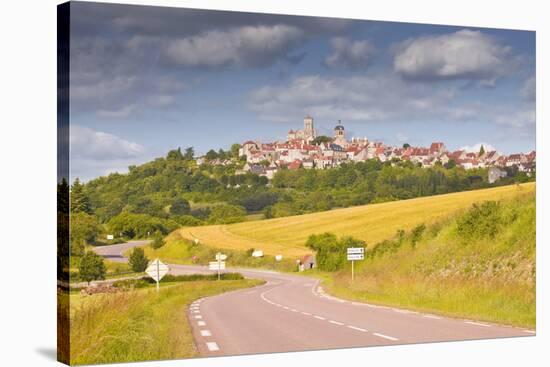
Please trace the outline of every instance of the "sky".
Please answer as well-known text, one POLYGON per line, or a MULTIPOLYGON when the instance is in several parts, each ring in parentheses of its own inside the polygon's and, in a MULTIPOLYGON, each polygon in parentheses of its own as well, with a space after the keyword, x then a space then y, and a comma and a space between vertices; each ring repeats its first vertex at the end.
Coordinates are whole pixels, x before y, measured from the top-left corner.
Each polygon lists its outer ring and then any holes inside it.
POLYGON ((71 2, 70 78, 70 127, 71 179, 87 180, 114 172, 126 172, 129 165, 142 163, 166 154, 171 149, 193 147, 198 154, 250 140, 270 141, 284 140, 289 129, 303 128, 303 117, 311 114, 319 134, 330 135, 339 119, 345 127, 347 137, 364 137, 389 144, 426 146, 435 141, 443 141, 449 149, 478 149, 481 144, 506 154, 535 150, 535 32, 529 31, 358 20, 81 2, 71 2))

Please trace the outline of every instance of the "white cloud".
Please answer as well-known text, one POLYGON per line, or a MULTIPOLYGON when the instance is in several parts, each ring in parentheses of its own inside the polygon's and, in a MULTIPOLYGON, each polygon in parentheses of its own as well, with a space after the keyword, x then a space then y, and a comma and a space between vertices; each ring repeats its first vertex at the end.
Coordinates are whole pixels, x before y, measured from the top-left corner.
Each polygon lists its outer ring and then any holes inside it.
POLYGON ((464 29, 451 34, 435 36, 426 36, 406 41, 398 47, 394 60, 394 70, 407 78, 425 80, 448 79, 457 79, 480 80, 485 85, 492 85, 496 79, 510 68, 511 55, 511 48, 499 43, 492 37, 481 32, 464 29))
POLYGON ((102 109, 97 111, 97 115, 98 117, 107 118, 125 118, 131 115, 136 109, 136 105, 127 105, 115 110, 106 110, 102 109))
POLYGON ((345 68, 353 70, 364 69, 370 64, 370 60, 374 52, 374 46, 367 40, 353 41, 343 37, 336 37, 331 39, 332 53, 326 57, 324 62, 328 67, 345 68))
POLYGON ((469 146, 464 146, 458 149, 468 152, 478 153, 479 152, 482 145, 483 145, 485 152, 493 151, 497 150, 492 145, 485 142, 479 142, 479 143, 469 146))
POLYGON ((291 48, 303 39, 304 32, 297 27, 285 25, 276 25, 272 26, 246 26, 235 28, 225 31, 212 30, 201 34, 171 41, 167 45, 165 53, 171 62, 183 66, 198 66, 215 67, 229 65, 252 66, 264 66, 272 64, 276 60, 287 57, 291 48))
POLYGON ((126 140, 111 134, 76 125, 72 125, 70 129, 70 152, 71 158, 82 159, 96 161, 116 160, 134 158, 138 157, 145 151, 144 147, 139 144, 132 142, 126 140))
POLYGON ((372 121, 384 120, 404 116, 413 119, 419 116, 432 116, 445 108, 454 95, 453 90, 443 89, 436 90, 424 86, 412 85, 390 75, 376 75, 369 77, 358 75, 350 77, 324 77, 317 75, 309 75, 292 79, 287 85, 279 86, 266 86, 254 91, 249 97, 248 106, 263 119, 277 121, 290 121, 303 114, 312 114, 318 118, 329 119, 372 121))

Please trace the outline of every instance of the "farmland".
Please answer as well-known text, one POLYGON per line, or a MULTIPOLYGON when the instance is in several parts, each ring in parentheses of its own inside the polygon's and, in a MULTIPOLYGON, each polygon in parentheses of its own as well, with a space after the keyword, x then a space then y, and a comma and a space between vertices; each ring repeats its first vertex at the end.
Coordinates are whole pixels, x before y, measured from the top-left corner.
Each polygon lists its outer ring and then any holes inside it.
POLYGON ((479 190, 433 196, 332 210, 304 215, 224 225, 214 225, 182 228, 177 232, 184 238, 192 240, 196 238, 203 244, 213 247, 237 250, 246 250, 252 248, 262 249, 268 255, 281 254, 286 257, 297 257, 310 252, 304 245, 309 235, 329 231, 339 236, 346 235, 353 236, 366 241, 368 246, 393 236, 398 229, 409 230, 422 223, 428 225, 469 207, 474 203, 489 200, 499 200, 511 198, 520 195, 535 192, 535 183, 526 183, 479 190))

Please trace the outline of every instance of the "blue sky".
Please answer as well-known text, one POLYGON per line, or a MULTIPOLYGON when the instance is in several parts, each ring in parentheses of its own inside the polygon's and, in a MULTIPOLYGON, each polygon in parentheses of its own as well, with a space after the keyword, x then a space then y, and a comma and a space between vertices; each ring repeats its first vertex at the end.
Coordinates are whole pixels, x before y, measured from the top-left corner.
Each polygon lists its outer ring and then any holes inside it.
POLYGON ((431 141, 444 141, 450 149, 487 144, 504 153, 527 151, 535 148, 535 32, 372 21, 197 10, 173 8, 73 2, 71 6, 71 175, 85 180, 116 171, 125 172, 128 165, 140 163, 165 154, 170 148, 193 146, 198 153, 251 139, 267 140, 284 139, 289 128, 301 128, 303 116, 311 114, 320 133, 330 134, 337 120, 342 120, 349 136, 363 136, 390 144, 428 145, 431 141))

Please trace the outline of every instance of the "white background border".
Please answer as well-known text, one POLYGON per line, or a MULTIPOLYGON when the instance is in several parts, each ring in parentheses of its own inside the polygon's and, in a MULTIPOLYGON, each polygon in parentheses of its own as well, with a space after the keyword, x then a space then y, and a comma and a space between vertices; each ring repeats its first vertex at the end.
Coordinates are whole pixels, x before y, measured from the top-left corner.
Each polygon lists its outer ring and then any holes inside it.
MULTIPOLYGON (((51 0, 21 1, 13 0, 0 3, 2 18, 0 23, 2 87, 0 146, 0 208, 1 212, 0 243, 3 281, 0 290, 0 331, 1 343, 0 364, 8 366, 55 365, 56 328, 55 315, 55 260, 56 106, 56 5, 59 1, 51 0)), ((216 0, 115 1, 119 3, 128 3, 350 18, 537 30, 537 203, 537 337, 461 342, 294 353, 143 363, 136 363, 131 366, 187 366, 191 367, 220 366, 328 366, 357 365, 402 366, 538 366, 548 363, 550 339, 548 331, 549 324, 544 309, 548 310, 548 252, 544 247, 548 242, 548 230, 542 222, 547 219, 547 211, 542 210, 542 202, 547 198, 548 176, 547 152, 542 142, 549 135, 543 124, 549 113, 543 110, 544 86, 550 85, 547 72, 541 68, 550 60, 548 47, 543 47, 544 40, 548 41, 549 23, 544 1, 479 1, 463 0, 363 1, 341 0, 334 1, 288 0, 216 0)))

